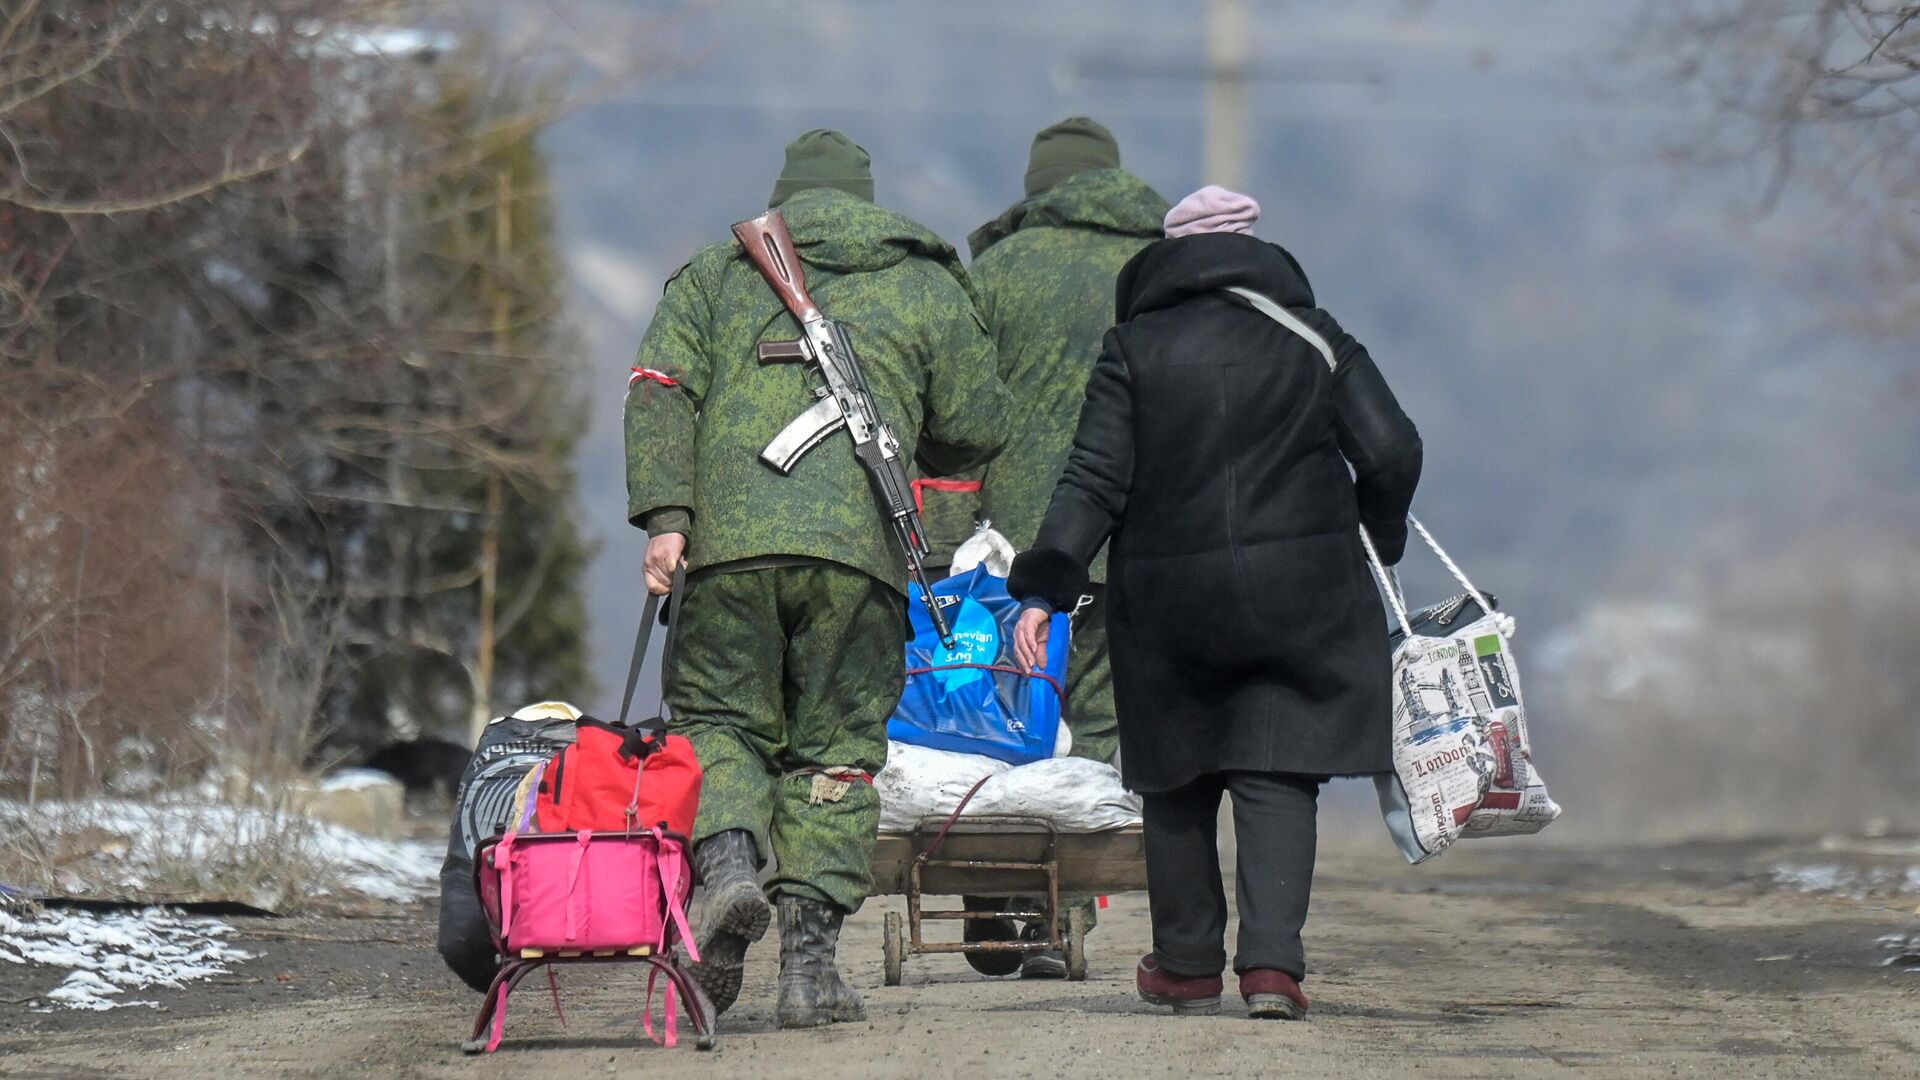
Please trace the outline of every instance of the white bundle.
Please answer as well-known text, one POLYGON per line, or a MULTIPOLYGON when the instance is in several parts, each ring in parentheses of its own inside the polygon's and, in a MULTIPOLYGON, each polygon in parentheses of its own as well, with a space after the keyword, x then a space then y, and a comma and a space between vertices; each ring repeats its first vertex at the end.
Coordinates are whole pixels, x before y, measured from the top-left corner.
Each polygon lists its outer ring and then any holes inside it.
POLYGON ((981 778, 988 778, 966 807, 961 820, 977 815, 1017 815, 1043 818, 1065 832, 1095 832, 1140 823, 1140 800, 1123 788, 1118 771, 1105 763, 1079 758, 1055 758, 1016 767, 991 758, 890 742, 888 763, 874 781, 881 800, 881 832, 909 832, 922 818, 946 818, 981 778))
POLYGON ((1016 552, 1010 542, 999 532, 991 527, 991 521, 983 521, 972 536, 955 549, 949 575, 963 574, 984 563, 992 575, 1003 578, 1009 576, 1016 552))

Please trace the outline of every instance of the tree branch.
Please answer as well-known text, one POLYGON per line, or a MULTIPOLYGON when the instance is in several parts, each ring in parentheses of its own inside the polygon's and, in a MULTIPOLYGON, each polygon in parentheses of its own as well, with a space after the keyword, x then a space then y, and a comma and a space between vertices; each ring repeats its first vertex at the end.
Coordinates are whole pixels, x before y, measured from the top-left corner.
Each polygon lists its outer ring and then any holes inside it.
MULTIPOLYGON (((10 99, 0 102, 1 117, 69 82, 90 73, 114 54, 156 4, 158 0, 143 0, 139 7, 127 20, 110 32, 97 50, 74 66, 42 81, 30 89, 10 99)), ((0 45, 4 45, 5 38, 10 38, 17 25, 17 21, 8 26, 5 37, 0 39, 0 45)), ((35 5, 29 4, 22 13, 23 17, 35 5)))
POLYGON ((263 156, 244 166, 225 169, 218 175, 195 182, 169 192, 131 199, 82 202, 66 202, 45 199, 19 190, 0 191, 0 201, 38 212, 68 216, 96 216, 150 211, 205 195, 224 187, 282 169, 298 161, 311 145, 311 138, 304 138, 289 148, 263 156))

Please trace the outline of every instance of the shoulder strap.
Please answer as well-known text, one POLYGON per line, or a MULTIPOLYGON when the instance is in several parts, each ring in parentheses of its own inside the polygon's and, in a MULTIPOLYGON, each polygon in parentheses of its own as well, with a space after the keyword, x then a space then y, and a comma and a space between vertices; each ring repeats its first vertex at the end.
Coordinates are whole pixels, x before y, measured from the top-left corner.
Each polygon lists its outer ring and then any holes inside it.
MULTIPOLYGON (((649 645, 653 627, 657 621, 661 597, 649 592, 644 603, 626 682, 619 722, 622 727, 626 725, 642 665, 649 645)), ((665 673, 671 666, 679 616, 685 590, 685 563, 676 568, 668 601, 666 634, 661 667, 663 692, 665 673)), ((662 702, 662 716, 665 716, 664 692, 662 702)))
POLYGON ((1295 333, 1318 351, 1331 371, 1337 370, 1337 362, 1331 346, 1321 335, 1289 310, 1257 291, 1239 286, 1228 286, 1224 290, 1245 300, 1261 313, 1295 333))
MULTIPOLYGON (((1337 371, 1337 359, 1325 338, 1286 308, 1255 290, 1237 286, 1227 286, 1224 290, 1244 300, 1262 314, 1291 331, 1319 352, 1331 372, 1337 371)), ((1368 561, 1399 624, 1409 638, 1413 635, 1405 600, 1396 574, 1381 561, 1370 536, 1362 525, 1359 533, 1368 561)))
MULTIPOLYGON (((1290 311, 1255 290, 1230 285, 1223 290, 1244 299, 1258 311, 1297 334, 1320 353, 1331 371, 1337 370, 1337 363, 1331 348, 1324 338, 1290 311)), ((1408 635, 1412 634, 1404 599, 1395 573, 1381 562, 1364 527, 1360 531, 1368 558, 1392 606, 1397 619, 1408 635)), ((1441 547, 1422 523, 1410 514, 1407 520, 1413 529, 1486 613, 1493 614, 1494 610, 1487 598, 1468 578, 1465 573, 1441 547)), ((1503 626, 1512 627, 1510 616, 1498 615, 1503 626)))

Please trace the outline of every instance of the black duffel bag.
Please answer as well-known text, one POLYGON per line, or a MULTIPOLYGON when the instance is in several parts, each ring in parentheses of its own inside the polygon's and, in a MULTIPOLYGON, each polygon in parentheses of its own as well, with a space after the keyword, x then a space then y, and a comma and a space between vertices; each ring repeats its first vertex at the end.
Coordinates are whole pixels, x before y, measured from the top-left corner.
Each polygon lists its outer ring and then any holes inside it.
POLYGON ((485 992, 498 969, 490 928, 476 890, 472 853, 479 842, 503 834, 516 810, 514 794, 530 770, 573 743, 579 711, 564 702, 544 702, 491 721, 476 747, 456 794, 447 853, 441 872, 438 947, 441 957, 458 976, 476 991, 485 992))

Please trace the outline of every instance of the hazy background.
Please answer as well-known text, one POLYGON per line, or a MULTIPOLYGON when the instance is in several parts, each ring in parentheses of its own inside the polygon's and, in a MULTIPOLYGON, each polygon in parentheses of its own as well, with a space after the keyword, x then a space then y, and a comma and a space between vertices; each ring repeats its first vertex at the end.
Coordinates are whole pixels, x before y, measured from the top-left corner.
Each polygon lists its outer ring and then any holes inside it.
MULTIPOLYGON (((873 152, 879 199, 958 242, 1017 198, 1032 133, 1070 114, 1092 114, 1118 133, 1126 165, 1171 198, 1238 172, 1266 209, 1258 231, 1298 255, 1324 303, 1373 353, 1428 445, 1418 511, 1512 614, 1538 765, 1567 812, 1547 842, 1920 832, 1920 424, 1920 4, 1912 0, 1647 0, 1602 4, 1451 0, 966 3, 738 0, 0 0, 0 755, 0 813, 34 826, 0 830, 0 880, 53 894, 257 896, 286 911, 326 894, 353 873, 315 833, 319 818, 381 833, 407 828, 399 785, 331 774, 383 762, 419 788, 457 765, 490 718, 548 697, 615 712, 640 598, 642 537, 625 524, 620 405, 633 352, 673 268, 763 207, 788 139, 818 126, 841 127, 873 152), (1244 73, 1242 123, 1219 124, 1221 74, 1244 73)), ((1366 784, 1341 784, 1328 817, 1386 852, 1366 784)), ((429 891, 438 855, 428 843, 374 859, 429 891)), ((1421 603, 1456 592, 1435 561, 1415 552, 1405 578, 1421 603)))
MULTIPOLYGON (((1369 347, 1427 441, 1427 470, 1415 508, 1468 569, 1514 613, 1542 769, 1569 809, 1566 829, 1605 824, 1634 832, 1798 830, 1909 816, 1917 759, 1911 667, 1920 428, 1914 424, 1916 339, 1873 320, 1880 297, 1842 210, 1792 186, 1770 202, 1764 161, 1679 161, 1716 121, 1699 91, 1665 78, 1632 4, 1252 3, 1249 190, 1265 208, 1257 233, 1289 247, 1308 270, 1321 302, 1369 347)), ((540 28, 575 42, 596 79, 626 71, 634 80, 567 116, 545 136, 591 388, 579 463, 589 528, 604 541, 588 584, 600 709, 616 709, 635 613, 643 537, 624 523, 620 404, 626 369, 666 276, 695 250, 763 208, 786 139, 815 126, 841 127, 873 153, 878 199, 955 241, 1016 199, 1032 132, 1069 114, 1091 114, 1116 131, 1126 165, 1173 200, 1201 184, 1206 20, 1198 3, 841 3, 612 4, 578 8, 540 28)), ((1410 555, 1408 583, 1429 602, 1455 591, 1432 561, 1410 555)))

